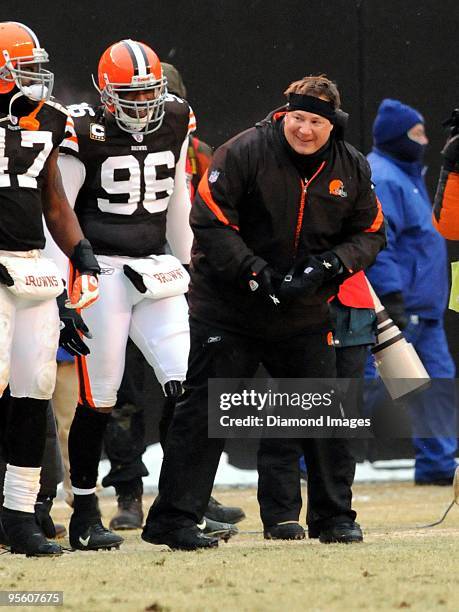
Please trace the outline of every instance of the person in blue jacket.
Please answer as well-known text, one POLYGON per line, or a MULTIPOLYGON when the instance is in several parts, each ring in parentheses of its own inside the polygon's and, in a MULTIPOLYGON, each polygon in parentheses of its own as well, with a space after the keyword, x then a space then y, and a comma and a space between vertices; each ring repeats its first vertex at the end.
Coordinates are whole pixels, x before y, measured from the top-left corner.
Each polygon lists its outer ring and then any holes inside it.
POLYGON ((428 195, 424 178, 423 154, 428 141, 424 126, 424 118, 417 110, 394 99, 384 99, 380 104, 373 127, 374 148, 368 156, 377 195, 382 205, 387 225, 387 248, 379 253, 373 266, 368 269, 368 278, 389 314, 415 348, 429 374, 434 380, 430 389, 410 401, 414 417, 413 441, 416 455, 415 484, 451 484, 456 466, 455 457, 457 446, 456 403, 454 385, 455 367, 449 351, 443 323, 443 318, 448 296, 447 255, 445 241, 434 228, 432 222, 432 205, 428 195))

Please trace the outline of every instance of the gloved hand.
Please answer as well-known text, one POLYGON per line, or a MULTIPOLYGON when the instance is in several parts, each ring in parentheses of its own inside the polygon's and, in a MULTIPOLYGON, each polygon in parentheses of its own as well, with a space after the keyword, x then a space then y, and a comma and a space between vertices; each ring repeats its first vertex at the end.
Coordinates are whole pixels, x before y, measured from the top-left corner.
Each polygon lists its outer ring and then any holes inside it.
POLYGON ((392 320, 398 327, 401 331, 406 328, 409 322, 409 317, 406 312, 403 296, 401 292, 392 292, 379 297, 388 314, 392 320))
POLYGON ((250 291, 266 300, 268 300, 271 305, 277 307, 280 303, 278 296, 278 289, 282 278, 283 277, 267 265, 262 270, 257 273, 252 271, 248 273, 247 281, 250 291))
POLYGON ((280 294, 281 298, 309 297, 313 295, 324 283, 343 271, 343 266, 339 258, 331 250, 318 255, 310 255, 294 265, 287 275, 285 275, 280 288, 280 294))
POLYGON ((141 293, 146 293, 147 289, 144 283, 142 276, 137 272, 127 265, 123 265, 123 272, 132 283, 137 290, 141 293))
POLYGON ((447 140, 447 141, 441 153, 444 159, 443 165, 446 170, 455 172, 459 172, 459 133, 447 140))
POLYGON ((99 293, 97 276, 100 272, 100 267, 94 255, 91 245, 87 239, 82 239, 75 247, 70 259, 78 274, 73 284, 69 299, 66 304, 67 308, 74 309, 82 309, 87 307, 97 300, 99 293))
POLYGON ((70 354, 74 356, 82 355, 86 355, 90 353, 90 349, 81 338, 79 332, 88 338, 92 338, 91 333, 78 312, 74 309, 70 309, 66 306, 67 300, 67 294, 65 290, 57 299, 59 310, 59 315, 62 327, 60 333, 59 346, 63 348, 70 354))
POLYGON ((38 525, 46 538, 52 539, 56 537, 56 531, 55 526, 50 514, 53 502, 53 498, 38 494, 34 510, 35 508, 35 518, 38 525))
POLYGON ((9 287, 14 285, 14 281, 12 277, 10 275, 6 267, 2 264, 0 264, 0 284, 3 284, 9 287))

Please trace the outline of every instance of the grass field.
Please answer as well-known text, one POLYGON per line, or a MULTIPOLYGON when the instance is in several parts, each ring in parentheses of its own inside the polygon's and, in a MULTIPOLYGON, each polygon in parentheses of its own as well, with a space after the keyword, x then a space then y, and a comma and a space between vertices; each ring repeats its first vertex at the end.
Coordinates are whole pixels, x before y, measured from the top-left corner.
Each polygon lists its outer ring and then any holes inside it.
MULTIPOLYGON (((172 552, 166 547, 148 545, 140 540, 140 531, 126 532, 126 541, 119 551, 95 552, 69 552, 56 559, 29 559, 7 553, 0 555, 0 590, 64 590, 64 609, 101 612, 114 611, 269 611, 396 610, 401 609, 459 611, 459 506, 454 506, 443 524, 430 529, 418 529, 419 525, 438 519, 453 496, 449 487, 414 487, 411 483, 359 484, 354 487, 355 507, 365 534, 365 543, 355 545, 324 545, 315 540, 292 542, 265 541, 262 536, 255 489, 218 491, 218 498, 224 503, 244 506, 248 518, 238 525, 242 533, 217 549, 204 552, 172 552)), ((115 509, 113 497, 102 497, 102 509, 107 523, 115 509)), ((67 523, 70 510, 60 501, 53 512, 55 519, 67 523)))

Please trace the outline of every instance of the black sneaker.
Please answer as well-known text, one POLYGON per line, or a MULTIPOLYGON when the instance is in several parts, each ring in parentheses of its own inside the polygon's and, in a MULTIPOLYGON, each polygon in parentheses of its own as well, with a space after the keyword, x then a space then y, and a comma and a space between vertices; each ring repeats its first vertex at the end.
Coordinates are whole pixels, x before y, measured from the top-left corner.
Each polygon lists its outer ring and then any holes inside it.
POLYGON ((10 547, 11 553, 24 554, 27 556, 56 556, 61 555, 63 551, 59 545, 47 541, 36 521, 35 514, 12 510, 3 507, 2 512, 2 523, 7 543, 10 547))
POLYGON ((141 536, 143 540, 152 544, 164 544, 175 550, 184 550, 188 551, 200 549, 218 547, 219 540, 213 537, 209 537, 203 534, 201 530, 196 526, 180 528, 166 533, 156 533, 146 525, 144 528, 141 536))
POLYGON ((243 520, 246 515, 242 508, 238 507, 224 506, 213 497, 210 498, 205 515, 209 519, 220 522, 234 524, 243 520))
POLYGON ((268 528, 264 528, 264 539, 298 540, 305 539, 305 531, 299 523, 295 521, 289 521, 276 524, 268 528))
POLYGON ((109 524, 109 528, 115 530, 127 530, 140 529, 143 524, 142 498, 137 498, 131 495, 120 495, 118 498, 118 511, 109 524))
POLYGON ((327 528, 320 529, 319 541, 322 543, 342 543, 346 544, 351 543, 358 543, 363 542, 363 533, 358 523, 351 521, 346 522, 339 522, 327 528))
POLYGON ((77 514, 74 512, 71 518, 69 528, 69 536, 70 544, 73 549, 84 550, 90 550, 109 549, 114 548, 118 549, 122 542, 124 541, 122 537, 105 528, 102 523, 100 514, 94 514, 90 515, 82 514, 77 514))
POLYGON ((231 537, 239 533, 238 529, 235 525, 212 520, 207 517, 204 517, 203 522, 198 524, 198 528, 207 536, 216 537, 224 541, 228 541, 231 537))

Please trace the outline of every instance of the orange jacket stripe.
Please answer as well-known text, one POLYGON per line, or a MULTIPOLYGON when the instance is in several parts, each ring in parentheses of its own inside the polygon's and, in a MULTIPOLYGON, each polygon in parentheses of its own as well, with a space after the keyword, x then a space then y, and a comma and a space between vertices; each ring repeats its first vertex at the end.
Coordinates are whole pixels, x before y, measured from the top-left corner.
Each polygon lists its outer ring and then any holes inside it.
POLYGON ((238 231, 239 231, 239 227, 230 223, 230 222, 213 198, 210 189, 208 179, 208 170, 206 170, 199 184, 198 192, 203 201, 214 214, 220 222, 238 231))
POLYGON ((441 199, 441 206, 437 212, 438 220, 434 214, 432 217, 434 227, 448 240, 459 240, 459 173, 455 172, 449 172, 441 199))
POLYGON ((378 207, 376 216, 371 226, 365 230, 363 231, 368 232, 376 232, 380 229, 383 222, 384 216, 383 218, 382 206, 380 201, 376 196, 377 206, 378 207))

